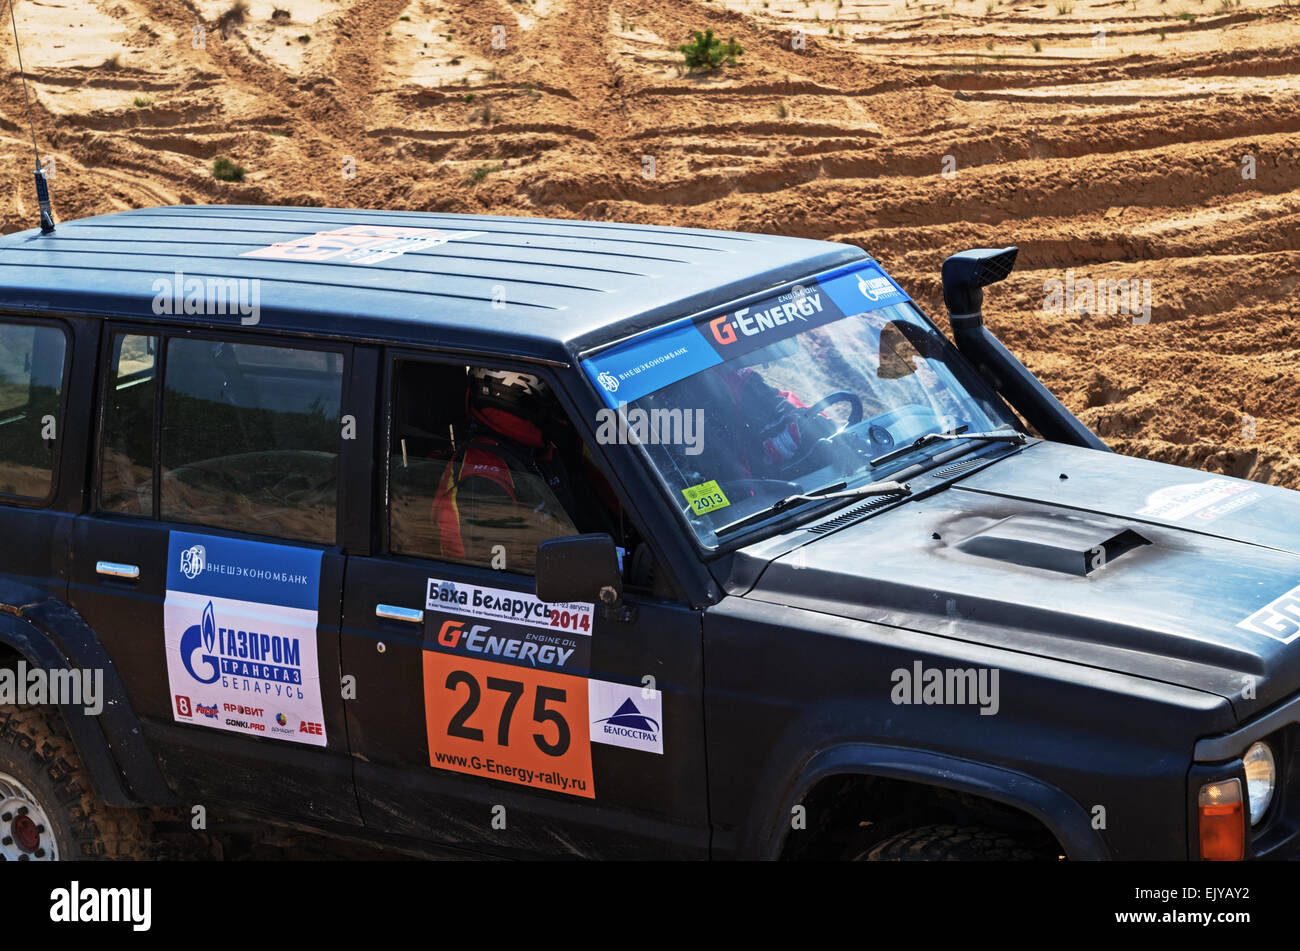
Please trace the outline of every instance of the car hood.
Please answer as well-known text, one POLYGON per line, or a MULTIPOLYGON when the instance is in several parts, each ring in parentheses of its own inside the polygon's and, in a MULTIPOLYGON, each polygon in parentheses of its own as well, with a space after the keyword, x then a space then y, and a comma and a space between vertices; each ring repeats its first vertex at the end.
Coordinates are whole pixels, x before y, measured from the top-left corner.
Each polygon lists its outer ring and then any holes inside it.
POLYGON ((770 562, 746 597, 1045 656, 1207 691, 1227 699, 1242 720, 1296 691, 1300 679, 1300 492, 1113 454, 1050 443, 1038 443, 937 492, 832 530, 813 524, 798 533, 805 543, 770 562))

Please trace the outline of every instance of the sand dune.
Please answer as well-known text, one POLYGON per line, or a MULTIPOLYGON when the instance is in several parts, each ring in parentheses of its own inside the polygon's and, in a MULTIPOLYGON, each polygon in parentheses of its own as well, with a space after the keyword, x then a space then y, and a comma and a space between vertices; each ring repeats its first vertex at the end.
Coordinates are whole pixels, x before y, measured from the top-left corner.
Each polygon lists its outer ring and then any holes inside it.
MULTIPOLYGON (((936 275, 943 256, 969 246, 1021 246, 1020 268, 989 300, 989 323, 1071 408, 1121 451, 1300 488, 1300 4, 1292 0, 1112 0, 1108 2, 680 0, 253 0, 241 18, 226 0, 16 0, 39 136, 56 160, 55 211, 63 218, 172 202, 262 202, 567 216, 777 232, 851 242, 872 252, 943 322, 936 275), (1086 312, 1041 309, 1051 281, 1132 282, 1150 294, 1149 320, 1093 301, 1086 312), (743 44, 740 65, 712 75, 683 74, 676 46, 706 26, 743 44), (214 181, 209 164, 221 154, 249 169, 242 184, 214 181)), ((11 37, 3 32, 0 47, 11 69, 0 94, 4 231, 33 226, 29 144, 11 37)))

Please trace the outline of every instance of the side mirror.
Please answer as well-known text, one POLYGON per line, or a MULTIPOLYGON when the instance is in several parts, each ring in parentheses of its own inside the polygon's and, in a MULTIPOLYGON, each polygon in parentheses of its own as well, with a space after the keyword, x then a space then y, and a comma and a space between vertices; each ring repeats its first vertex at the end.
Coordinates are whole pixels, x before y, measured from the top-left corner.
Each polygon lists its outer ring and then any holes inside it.
POLYGON ((604 605, 608 617, 620 604, 623 591, 617 551, 612 537, 607 534, 587 534, 546 540, 540 543, 537 550, 535 580, 537 597, 545 603, 598 602, 604 605))

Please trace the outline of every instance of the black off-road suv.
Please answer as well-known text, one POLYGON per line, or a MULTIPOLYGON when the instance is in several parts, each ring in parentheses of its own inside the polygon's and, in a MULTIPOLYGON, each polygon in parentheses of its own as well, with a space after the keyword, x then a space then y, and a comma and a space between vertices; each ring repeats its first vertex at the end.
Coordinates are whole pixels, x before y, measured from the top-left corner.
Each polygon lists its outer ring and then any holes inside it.
POLYGON ((951 341, 861 249, 830 243, 746 234, 570 221, 290 208, 183 206, 112 214, 0 239, 0 859, 38 860, 143 854, 151 807, 231 811, 426 853, 588 857, 1229 859, 1281 855, 1296 848, 1300 661, 1300 494, 1112 454, 983 329, 980 289, 1009 273, 1016 249, 964 251, 943 265, 951 341), (528 458, 484 447, 471 404, 482 382, 550 391, 552 403, 528 458), (466 491, 485 471, 509 492, 466 491))

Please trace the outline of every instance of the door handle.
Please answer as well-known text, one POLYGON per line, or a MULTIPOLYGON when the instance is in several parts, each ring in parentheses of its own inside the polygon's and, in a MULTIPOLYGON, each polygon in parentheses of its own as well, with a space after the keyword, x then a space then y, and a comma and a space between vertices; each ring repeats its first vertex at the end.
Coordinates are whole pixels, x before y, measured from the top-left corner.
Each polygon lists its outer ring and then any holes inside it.
POLYGON ((381 603, 376 606, 375 612, 377 616, 382 618, 418 624, 422 624, 424 619, 424 612, 421 610, 405 608, 381 603))
POLYGON ((99 561, 96 565, 96 572, 100 575, 131 580, 138 580, 140 573, 139 566, 103 561, 99 561))

